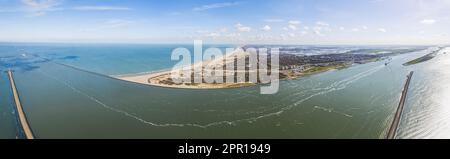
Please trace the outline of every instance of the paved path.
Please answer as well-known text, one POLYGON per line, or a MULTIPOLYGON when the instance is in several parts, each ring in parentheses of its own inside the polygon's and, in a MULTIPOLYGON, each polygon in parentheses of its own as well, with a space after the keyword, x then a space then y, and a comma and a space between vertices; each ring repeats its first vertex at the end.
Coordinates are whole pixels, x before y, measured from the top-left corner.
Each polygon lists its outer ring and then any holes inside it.
POLYGON ((407 95, 409 88, 410 82, 414 72, 412 70, 407 77, 407 78, 402 94, 399 104, 398 108, 391 126, 389 130, 388 134, 386 138, 389 139, 395 139, 396 134, 401 118, 404 107, 406 100, 407 95))
POLYGON ((20 123, 25 134, 26 139, 34 139, 34 136, 31 129, 29 125, 26 117, 22 107, 18 93, 16 87, 14 80, 13 75, 11 70, 7 70, 8 74, 12 91, 13 93, 15 103, 20 123))

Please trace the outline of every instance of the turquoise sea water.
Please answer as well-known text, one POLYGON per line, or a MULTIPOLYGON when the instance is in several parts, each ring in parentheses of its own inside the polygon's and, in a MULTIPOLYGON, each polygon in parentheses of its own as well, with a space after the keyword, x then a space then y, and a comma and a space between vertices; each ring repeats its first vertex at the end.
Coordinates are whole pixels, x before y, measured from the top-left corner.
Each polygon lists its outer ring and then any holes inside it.
MULTIPOLYGON (((190 90, 163 88, 136 84, 117 80, 64 66, 57 63, 67 64, 83 69, 107 75, 115 75, 154 71, 172 67, 175 61, 170 61, 171 50, 177 47, 193 48, 188 45, 116 45, 106 44, 98 45, 76 44, 10 44, 0 44, 2 70, 14 65, 16 83, 21 96, 21 100, 33 131, 38 138, 383 138, 391 121, 399 100, 406 74, 412 70, 416 71, 407 103, 406 112, 399 131, 399 138, 446 138, 450 131, 448 113, 444 98, 450 95, 446 82, 450 56, 443 54, 428 62, 408 67, 402 66, 404 62, 424 55, 428 52, 423 51, 394 57, 390 65, 385 66, 383 61, 354 66, 347 69, 323 73, 294 80, 282 80, 279 93, 272 95, 260 95, 258 86, 234 89, 212 90, 190 90)), ((1 94, 0 121, 0 138, 14 138, 17 133, 7 78, 3 74, 0 83, 1 94)), ((222 48, 227 45, 218 45, 222 48)))

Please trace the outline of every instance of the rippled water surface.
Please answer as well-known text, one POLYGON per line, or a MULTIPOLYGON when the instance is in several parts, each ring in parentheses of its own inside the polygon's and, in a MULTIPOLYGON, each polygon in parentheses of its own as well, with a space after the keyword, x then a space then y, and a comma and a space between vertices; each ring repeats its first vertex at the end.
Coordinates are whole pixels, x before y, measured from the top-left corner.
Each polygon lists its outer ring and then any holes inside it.
MULTIPOLYGON (((333 71, 294 80, 282 80, 279 93, 272 95, 260 95, 258 86, 245 88, 217 90, 185 90, 154 87, 125 82, 86 72, 61 65, 55 62, 69 64, 87 70, 109 75, 150 71, 171 67, 170 52, 175 46, 36 46, 28 46, 23 44, 14 46, 6 45, 0 46, 0 50, 13 50, 11 54, 23 51, 22 59, 33 54, 51 61, 28 60, 28 67, 18 68, 15 72, 15 77, 23 105, 35 135, 40 138, 383 138, 395 112, 408 71, 415 71, 406 105, 406 110, 398 133, 398 138, 449 138, 450 111, 447 100, 450 95, 449 81, 450 55, 442 53, 428 62, 406 67, 401 64, 429 53, 424 51, 396 56, 387 67, 383 61, 354 66, 348 69, 333 71)), ((10 97, 6 77, 1 76, 1 99, 0 119, 9 118, 1 121, 11 124, 0 124, 0 137, 15 138, 14 122, 11 105, 8 101, 10 97)))

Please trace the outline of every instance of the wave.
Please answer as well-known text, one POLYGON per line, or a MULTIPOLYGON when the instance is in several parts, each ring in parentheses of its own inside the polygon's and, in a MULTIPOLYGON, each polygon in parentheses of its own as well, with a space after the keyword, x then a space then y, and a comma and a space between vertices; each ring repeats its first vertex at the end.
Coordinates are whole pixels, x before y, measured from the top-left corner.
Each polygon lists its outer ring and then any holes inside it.
MULTIPOLYGON (((241 122, 246 122, 251 123, 261 119, 274 116, 278 116, 287 111, 316 96, 325 94, 344 89, 349 85, 360 79, 368 76, 380 70, 384 66, 379 66, 363 72, 357 74, 344 79, 340 81, 336 81, 329 86, 324 88, 314 89, 314 91, 320 91, 318 92, 299 100, 292 104, 287 106, 283 106, 277 107, 278 111, 261 115, 254 117, 242 119, 227 121, 222 121, 214 122, 207 124, 185 123, 159 123, 148 121, 138 116, 131 113, 106 104, 93 96, 86 93, 67 82, 54 77, 46 73, 39 69, 39 71, 48 77, 66 86, 75 92, 91 100, 98 104, 104 108, 126 116, 148 125, 160 127, 195 127, 204 129, 210 127, 222 125, 229 125, 234 126, 241 122)), ((348 117, 352 117, 351 115, 339 112, 336 112, 348 117)), ((257 113, 266 112, 267 110, 262 111, 256 111, 252 113, 257 113)), ((268 110, 274 110, 272 108, 268 110)))

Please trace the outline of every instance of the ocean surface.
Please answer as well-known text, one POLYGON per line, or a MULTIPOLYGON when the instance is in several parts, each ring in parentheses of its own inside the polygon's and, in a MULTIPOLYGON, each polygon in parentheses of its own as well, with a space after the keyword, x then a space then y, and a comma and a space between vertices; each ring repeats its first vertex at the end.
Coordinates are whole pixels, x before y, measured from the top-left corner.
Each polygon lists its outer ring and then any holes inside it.
MULTIPOLYGON (((92 72, 111 76, 156 71, 173 67, 176 62, 170 60, 171 52, 174 48, 185 47, 192 49, 191 45, 72 44, 0 43, 0 68, 2 72, 9 68, 13 68, 16 83, 24 109, 36 138, 212 138, 378 138, 384 138, 397 108, 404 82, 409 71, 415 71, 397 138, 450 138, 450 109, 448 100, 450 96, 450 55, 442 53, 432 60, 412 66, 402 66, 404 62, 426 55, 429 51, 420 51, 393 57, 391 63, 385 67, 385 61, 369 63, 292 80, 281 81, 280 91, 273 95, 260 95, 259 86, 233 89, 211 90, 191 90, 164 88, 135 84, 106 77, 92 72), (81 69, 75 69, 61 64, 66 64, 81 69)), ((7 74, 3 72, 0 76, 0 138, 11 138, 22 137, 18 127, 7 74)), ((210 45, 204 47, 218 47, 222 49, 230 45, 210 45)))

